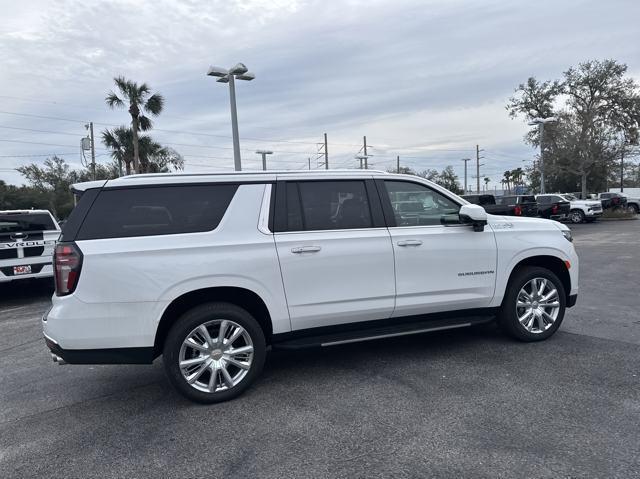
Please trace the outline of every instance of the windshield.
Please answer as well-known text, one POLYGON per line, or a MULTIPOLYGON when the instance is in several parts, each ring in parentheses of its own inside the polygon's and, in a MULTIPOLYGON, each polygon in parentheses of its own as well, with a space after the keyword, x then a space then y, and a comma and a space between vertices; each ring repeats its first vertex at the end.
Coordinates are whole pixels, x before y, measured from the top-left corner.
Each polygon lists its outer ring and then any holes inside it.
POLYGON ((51 216, 45 213, 38 214, 17 213, 19 214, 0 214, 0 233, 4 233, 25 232, 34 231, 57 230, 52 220, 51 216))

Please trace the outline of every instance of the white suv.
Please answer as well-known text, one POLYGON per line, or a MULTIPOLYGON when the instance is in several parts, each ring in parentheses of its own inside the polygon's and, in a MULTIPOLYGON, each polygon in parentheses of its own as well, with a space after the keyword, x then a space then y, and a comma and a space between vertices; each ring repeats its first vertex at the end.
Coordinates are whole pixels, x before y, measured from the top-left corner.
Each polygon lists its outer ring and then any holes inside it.
POLYGON ((493 216, 433 183, 413 176, 357 170, 353 171, 240 173, 196 175, 140 175, 75 185, 76 193, 83 195, 66 223, 54 256, 56 289, 52 307, 43 318, 44 336, 56 362, 64 363, 149 363, 162 354, 168 377, 180 392, 196 402, 217 402, 237 396, 261 373, 267 348, 294 348, 331 345, 468 326, 496 319, 511 336, 526 341, 545 340, 559 328, 566 308, 575 305, 578 289, 578 261, 568 227, 551 220, 493 216))
POLYGON ((2 210, 0 214, 0 283, 24 279, 53 277, 52 258, 55 243, 61 232, 57 222, 48 210, 2 210))

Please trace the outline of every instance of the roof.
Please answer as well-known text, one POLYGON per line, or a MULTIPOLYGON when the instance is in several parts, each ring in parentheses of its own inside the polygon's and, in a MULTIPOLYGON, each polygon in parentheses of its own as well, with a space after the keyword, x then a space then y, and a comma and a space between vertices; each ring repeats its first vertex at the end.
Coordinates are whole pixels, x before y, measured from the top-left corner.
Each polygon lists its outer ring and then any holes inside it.
POLYGON ((73 184, 71 188, 73 191, 80 192, 93 188, 99 188, 104 186, 112 187, 138 185, 171 183, 218 182, 226 181, 235 182, 275 181, 278 177, 320 177, 335 178, 360 176, 367 177, 390 174, 380 170, 344 169, 331 169, 329 170, 279 170, 255 171, 247 170, 243 171, 198 173, 160 173, 142 174, 125 176, 111 180, 103 180, 73 184))

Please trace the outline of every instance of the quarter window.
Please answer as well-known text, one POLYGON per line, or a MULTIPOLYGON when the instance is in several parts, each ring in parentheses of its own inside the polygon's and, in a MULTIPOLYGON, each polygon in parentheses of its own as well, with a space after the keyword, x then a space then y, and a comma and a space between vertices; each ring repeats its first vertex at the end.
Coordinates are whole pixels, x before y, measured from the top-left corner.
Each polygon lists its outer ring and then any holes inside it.
POLYGON ((420 184, 402 181, 385 181, 386 188, 393 210, 397 226, 417 226, 440 225, 444 223, 450 224, 457 219, 460 206, 456 203, 440 193, 420 184))
POLYGON ((82 224, 77 239, 82 240, 106 238, 161 235, 210 231, 217 228, 239 185, 213 185, 202 185, 149 187, 137 187, 125 189, 107 189, 100 192, 82 224))

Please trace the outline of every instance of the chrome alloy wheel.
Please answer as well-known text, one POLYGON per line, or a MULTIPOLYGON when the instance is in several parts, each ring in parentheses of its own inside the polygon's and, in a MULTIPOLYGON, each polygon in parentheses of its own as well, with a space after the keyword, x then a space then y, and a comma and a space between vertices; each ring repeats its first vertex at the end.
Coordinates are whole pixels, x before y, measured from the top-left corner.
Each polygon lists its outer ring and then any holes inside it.
POLYGON ((560 304, 558 292, 553 283, 547 279, 543 278, 534 278, 527 282, 519 292, 517 297, 516 312, 519 322, 527 331, 535 334, 542 333, 550 328, 556 320, 560 311, 560 304))
POLYGON ((182 344, 178 360, 180 370, 186 382, 199 391, 213 393, 230 389, 238 384, 243 380, 250 370, 253 358, 253 345, 250 335, 243 327, 232 321, 220 319, 215 319, 200 325, 188 334, 182 344))

